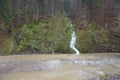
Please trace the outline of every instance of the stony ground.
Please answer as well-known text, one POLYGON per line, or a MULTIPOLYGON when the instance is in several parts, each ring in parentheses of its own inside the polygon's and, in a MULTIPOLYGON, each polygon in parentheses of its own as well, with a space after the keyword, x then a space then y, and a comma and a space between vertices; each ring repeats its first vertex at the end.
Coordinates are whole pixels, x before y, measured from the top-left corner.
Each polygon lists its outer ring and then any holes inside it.
POLYGON ((66 54, 50 55, 26 55, 8 56, 0 56, 0 80, 120 80, 120 53, 100 53, 97 53, 93 54, 87 54, 75 55, 71 54, 71 55, 66 54))

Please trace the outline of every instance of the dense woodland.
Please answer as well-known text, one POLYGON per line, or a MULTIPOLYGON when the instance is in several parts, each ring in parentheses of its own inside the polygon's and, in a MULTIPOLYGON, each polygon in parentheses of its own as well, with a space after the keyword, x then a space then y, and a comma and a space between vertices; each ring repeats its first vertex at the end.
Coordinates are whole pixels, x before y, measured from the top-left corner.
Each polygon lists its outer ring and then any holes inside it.
POLYGON ((98 52, 120 52, 120 4, 120 0, 0 0, 0 53, 1 55, 12 54, 26 54, 30 53, 31 54, 35 53, 39 54, 48 53, 73 53, 73 52, 69 47, 69 43, 71 36, 72 30, 75 30, 77 35, 77 40, 76 47, 83 53, 98 52), (70 27, 71 23, 73 24, 74 28, 70 27))

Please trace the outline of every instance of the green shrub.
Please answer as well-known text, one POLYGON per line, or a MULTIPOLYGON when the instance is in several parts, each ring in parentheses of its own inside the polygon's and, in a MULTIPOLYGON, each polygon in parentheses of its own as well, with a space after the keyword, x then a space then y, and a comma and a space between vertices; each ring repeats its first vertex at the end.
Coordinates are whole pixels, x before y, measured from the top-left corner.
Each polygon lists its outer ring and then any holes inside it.
POLYGON ((108 34, 109 38, 109 42, 106 47, 107 47, 107 51, 110 52, 120 52, 120 44, 119 46, 120 42, 120 27, 116 27, 114 28, 111 30, 110 30, 108 34))
POLYGON ((53 18, 51 18, 45 21, 42 21, 37 24, 29 24, 23 25, 20 31, 20 34, 18 40, 18 47, 17 52, 23 52, 27 49, 29 48, 32 51, 36 50, 40 52, 41 53, 51 53, 51 42, 53 45, 54 50, 55 48, 55 52, 68 52, 69 50, 69 44, 71 31, 70 27, 70 23, 69 19, 64 15, 62 14, 58 14, 53 18))
POLYGON ((89 52, 101 52, 102 49, 101 48, 105 47, 107 45, 108 39, 107 35, 105 34, 107 33, 104 29, 99 27, 95 24, 90 24, 88 28, 89 29, 83 30, 81 30, 77 31, 77 39, 78 37, 77 41, 77 45, 78 49, 82 52, 86 52, 84 53, 89 52))
POLYGON ((6 55, 11 54, 14 49, 14 43, 12 38, 8 37, 2 37, 2 39, 0 39, 0 55, 6 55))

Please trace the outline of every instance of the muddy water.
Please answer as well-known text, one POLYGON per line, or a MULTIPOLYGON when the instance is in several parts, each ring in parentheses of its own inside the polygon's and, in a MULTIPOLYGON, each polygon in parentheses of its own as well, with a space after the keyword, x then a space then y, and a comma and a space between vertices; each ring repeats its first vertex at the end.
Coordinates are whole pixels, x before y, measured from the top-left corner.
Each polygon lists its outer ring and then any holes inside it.
POLYGON ((0 80, 100 80, 100 76, 104 76, 107 73, 120 73, 120 53, 116 53, 102 54, 104 53, 100 54, 96 53, 97 54, 82 54, 78 56, 79 55, 70 55, 66 54, 58 55, 31 55, 7 56, 0 56, 0 80))

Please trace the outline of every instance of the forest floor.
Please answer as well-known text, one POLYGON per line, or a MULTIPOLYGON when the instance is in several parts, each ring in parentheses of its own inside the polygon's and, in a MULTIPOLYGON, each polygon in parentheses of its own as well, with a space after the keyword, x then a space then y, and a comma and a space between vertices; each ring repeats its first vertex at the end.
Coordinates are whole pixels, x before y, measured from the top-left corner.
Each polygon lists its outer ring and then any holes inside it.
MULTIPOLYGON (((101 79, 107 77, 107 75, 112 74, 120 74, 120 53, 91 53, 89 54, 82 54, 78 55, 72 54, 58 54, 52 55, 48 54, 32 55, 23 55, 5 56, 0 56, 0 80, 103 80, 101 79)), ((118 80, 120 79, 115 79, 118 80)))

